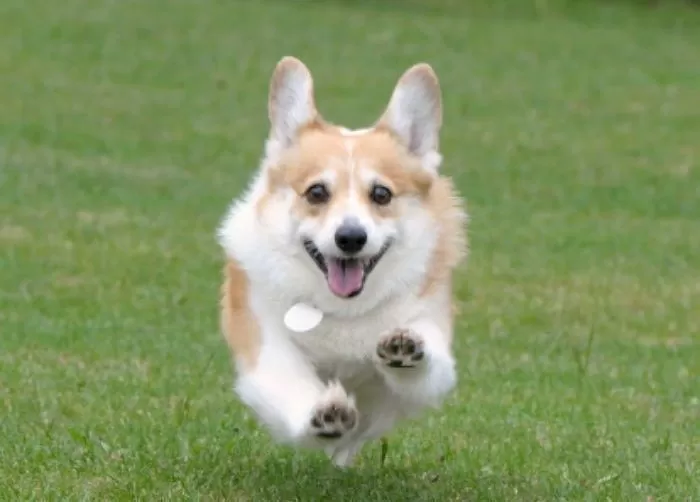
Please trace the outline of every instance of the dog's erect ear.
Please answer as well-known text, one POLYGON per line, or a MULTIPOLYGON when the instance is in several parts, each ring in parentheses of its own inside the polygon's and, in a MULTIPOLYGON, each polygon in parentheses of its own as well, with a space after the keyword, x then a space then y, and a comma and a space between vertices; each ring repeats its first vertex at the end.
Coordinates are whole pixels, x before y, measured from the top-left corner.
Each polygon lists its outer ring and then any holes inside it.
POLYGON ((268 107, 268 112, 271 125, 270 137, 279 142, 282 147, 289 146, 295 139, 300 129, 316 120, 318 115, 315 106, 313 91, 313 80, 310 72, 301 60, 288 56, 281 59, 274 70, 270 84, 268 107))
POLYGON ((394 90, 387 108, 377 124, 378 127, 385 127, 389 129, 395 134, 411 153, 422 157, 433 153, 437 153, 439 148, 439 133, 442 123, 442 112, 441 93, 438 79, 431 66, 425 63, 420 63, 407 70, 398 81, 394 90))

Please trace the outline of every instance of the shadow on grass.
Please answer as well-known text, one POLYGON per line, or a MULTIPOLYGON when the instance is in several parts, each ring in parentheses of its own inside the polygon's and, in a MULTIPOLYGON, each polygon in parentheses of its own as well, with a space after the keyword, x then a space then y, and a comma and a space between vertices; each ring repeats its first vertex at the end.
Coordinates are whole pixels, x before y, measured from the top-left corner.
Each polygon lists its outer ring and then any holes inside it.
POLYGON ((405 450, 396 450, 390 445, 386 463, 382 466, 380 460, 380 442, 367 444, 353 467, 346 469, 336 468, 322 452, 298 450, 274 444, 265 435, 248 432, 233 436, 226 434, 214 443, 214 447, 205 448, 191 458, 183 470, 174 467, 188 478, 187 484, 205 498, 229 500, 277 500, 282 501, 303 500, 341 500, 376 501, 399 500, 423 501, 438 500, 470 500, 482 490, 475 490, 474 484, 483 481, 474 477, 474 469, 465 465, 464 458, 458 459, 447 449, 441 455, 442 447, 437 444, 420 452, 415 452, 416 458, 405 450))
MULTIPOLYGON (((247 457, 229 462, 226 468, 200 471, 194 488, 196 493, 208 500, 293 501, 311 501, 321 500, 369 502, 404 501, 419 502, 456 500, 463 501, 494 500, 546 500, 552 487, 545 484, 541 486, 517 472, 500 472, 484 471, 464 457, 453 463, 432 462, 421 454, 414 464, 404 458, 404 464, 380 466, 377 458, 363 457, 359 465, 345 470, 335 468, 325 458, 279 455, 270 454, 261 462, 247 457)), ((585 486, 568 483, 554 488, 557 497, 580 499, 586 492, 585 486)))
MULTIPOLYGON (((423 501, 452 499, 456 496, 461 500, 469 500, 474 493, 464 482, 454 478, 454 473, 422 472, 419 467, 386 466, 372 465, 366 460, 359 465, 346 470, 341 470, 315 458, 296 458, 285 466, 273 461, 264 466, 244 467, 240 470, 226 472, 225 477, 232 481, 227 490, 217 493, 227 499, 236 499, 240 497, 247 500, 342 500, 375 501, 402 500, 423 501)), ((213 491, 218 492, 222 487, 213 491)))

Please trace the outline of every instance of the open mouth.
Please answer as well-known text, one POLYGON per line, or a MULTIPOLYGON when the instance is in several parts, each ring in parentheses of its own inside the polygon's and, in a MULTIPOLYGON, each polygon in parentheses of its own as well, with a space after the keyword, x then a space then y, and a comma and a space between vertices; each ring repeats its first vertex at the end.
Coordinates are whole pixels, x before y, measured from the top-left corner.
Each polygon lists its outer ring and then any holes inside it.
POLYGON ((337 296, 344 298, 353 298, 362 292, 366 279, 389 248, 391 243, 387 241, 378 253, 373 256, 364 258, 332 257, 327 257, 322 254, 311 240, 306 239, 303 243, 305 249, 325 276, 330 290, 337 296))

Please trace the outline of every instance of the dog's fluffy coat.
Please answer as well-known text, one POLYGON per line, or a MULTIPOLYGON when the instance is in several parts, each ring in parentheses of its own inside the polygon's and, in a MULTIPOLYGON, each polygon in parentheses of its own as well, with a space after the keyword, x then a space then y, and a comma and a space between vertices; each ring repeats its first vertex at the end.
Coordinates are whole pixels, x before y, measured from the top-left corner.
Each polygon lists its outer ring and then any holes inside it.
POLYGON ((221 304, 222 329, 232 351, 237 371, 235 391, 279 440, 300 446, 323 448, 338 466, 349 466, 364 442, 387 433, 400 419, 412 416, 427 406, 437 406, 456 383, 455 362, 451 351, 453 324, 451 276, 456 266, 466 257, 466 213, 448 178, 438 174, 442 158, 437 147, 442 118, 440 89, 436 75, 428 64, 413 65, 398 81, 384 115, 370 128, 352 131, 325 121, 316 110, 311 73, 300 60, 287 56, 278 63, 271 80, 268 109, 271 128, 261 166, 247 191, 233 203, 219 229, 219 239, 227 258, 221 304), (282 322, 287 309, 301 301, 323 311, 323 322, 307 333, 294 333, 282 322), (346 223, 362 230, 366 238, 361 250, 349 258, 338 244, 337 230, 346 223))

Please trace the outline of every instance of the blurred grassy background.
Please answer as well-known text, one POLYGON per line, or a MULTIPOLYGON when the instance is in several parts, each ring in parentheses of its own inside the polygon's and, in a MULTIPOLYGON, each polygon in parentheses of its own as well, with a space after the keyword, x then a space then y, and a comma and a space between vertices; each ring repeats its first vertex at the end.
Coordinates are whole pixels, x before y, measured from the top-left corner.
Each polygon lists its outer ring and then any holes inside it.
POLYGON ((74 0, 5 0, 0 7, 0 398, 0 499, 392 500, 693 500, 700 497, 700 252, 700 11, 682 2, 508 1, 372 1, 74 0), (213 235, 221 215, 254 172, 267 131, 266 88, 274 64, 286 53, 302 58, 315 74, 318 106, 329 119, 354 127, 368 124, 380 114, 400 73, 416 61, 429 61, 439 74, 445 98, 444 170, 456 179, 471 212, 472 257, 457 286, 464 313, 459 326, 460 387, 444 410, 404 427, 391 437, 388 466, 378 469, 378 446, 367 448, 355 471, 337 473, 322 456, 274 447, 233 398, 228 353, 217 327, 217 298, 222 257, 213 235))

